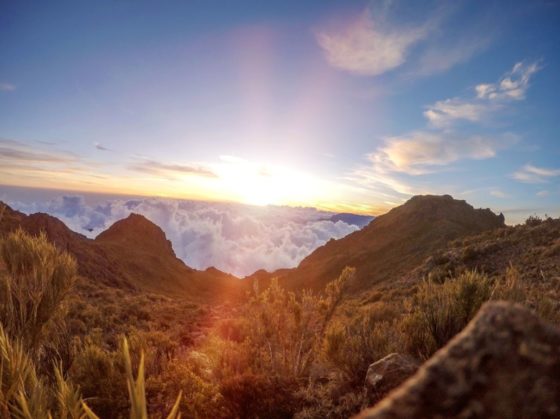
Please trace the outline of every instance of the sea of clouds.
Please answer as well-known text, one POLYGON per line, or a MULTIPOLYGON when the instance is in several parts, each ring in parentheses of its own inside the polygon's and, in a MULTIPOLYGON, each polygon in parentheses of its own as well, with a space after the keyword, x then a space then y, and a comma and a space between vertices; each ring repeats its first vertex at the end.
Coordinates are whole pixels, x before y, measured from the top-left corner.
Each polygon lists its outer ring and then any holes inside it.
POLYGON ((370 220, 364 217, 353 217, 343 220, 330 218, 336 214, 311 208, 300 208, 273 206, 262 207, 239 204, 205 202, 155 198, 90 200, 80 196, 59 196, 48 200, 26 201, 4 199, 11 207, 25 213, 45 212, 60 219, 72 230, 93 238, 116 221, 126 217, 132 212, 141 214, 162 228, 171 242, 176 253, 187 265, 197 269, 205 269, 211 266, 238 276, 248 275, 259 269, 271 270, 294 267, 305 257, 332 238, 337 239, 357 230, 370 220))

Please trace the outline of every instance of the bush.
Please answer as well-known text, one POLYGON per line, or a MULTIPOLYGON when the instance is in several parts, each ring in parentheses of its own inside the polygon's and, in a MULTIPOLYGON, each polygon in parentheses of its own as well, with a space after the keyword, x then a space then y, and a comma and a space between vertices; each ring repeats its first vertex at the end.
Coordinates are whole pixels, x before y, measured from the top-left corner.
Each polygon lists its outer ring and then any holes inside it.
POLYGON ((233 376, 222 382, 221 387, 221 392, 225 400, 228 417, 245 418, 286 418, 293 417, 299 406, 298 400, 295 396, 297 386, 297 382, 292 379, 284 377, 269 377, 263 374, 256 374, 249 372, 233 376))
MULTIPOLYGON (((75 260, 68 254, 57 250, 55 246, 48 242, 44 233, 34 238, 21 230, 17 230, 6 237, 0 244, 0 255, 7 269, 0 282, 0 320, 9 336, 19 339, 31 354, 36 353, 44 337, 60 324, 63 300, 75 281, 77 269, 75 260)), ((51 333, 51 340, 57 334, 51 333)))
POLYGON ((539 225, 543 223, 543 219, 539 216, 535 214, 528 217, 525 221, 525 225, 529 226, 530 227, 534 227, 539 225))
POLYGON ((305 291, 299 295, 283 290, 274 279, 269 288, 260 294, 256 294, 246 307, 243 317, 247 325, 247 343, 254 361, 253 366, 255 370, 275 376, 283 376, 297 378, 306 375, 319 352, 326 329, 343 297, 346 285, 355 275, 355 270, 351 268, 345 268, 339 277, 328 285, 323 296, 317 296, 305 291))
POLYGON ((394 322, 376 320, 375 313, 370 312, 364 316, 355 320, 348 324, 344 322, 338 322, 326 333, 323 349, 323 356, 330 366, 341 373, 344 380, 352 387, 356 388, 362 385, 370 364, 390 353, 398 349, 398 342, 400 338, 397 328, 394 322))
POLYGON ((120 354, 106 350, 87 338, 85 343, 79 347, 69 372, 72 380, 80 385, 81 392, 91 409, 102 417, 118 417, 125 414, 128 407, 124 366, 120 354))
POLYGON ((429 281, 423 281, 420 285, 416 295, 410 303, 412 312, 403 320, 404 335, 408 352, 422 359, 427 359, 437 350, 442 347, 454 336, 463 329, 474 316, 482 304, 490 298, 492 293, 492 286, 488 277, 475 271, 468 271, 453 279, 448 280, 442 284, 435 284, 429 281))

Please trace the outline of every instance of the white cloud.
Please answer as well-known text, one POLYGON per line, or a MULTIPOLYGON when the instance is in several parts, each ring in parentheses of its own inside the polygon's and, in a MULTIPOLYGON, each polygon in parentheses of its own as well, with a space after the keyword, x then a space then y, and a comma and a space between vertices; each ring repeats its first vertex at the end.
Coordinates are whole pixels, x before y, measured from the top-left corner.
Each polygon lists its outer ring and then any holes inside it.
POLYGON ((519 62, 514 65, 512 70, 507 73, 496 83, 484 84, 480 84, 475 87, 478 99, 485 99, 493 101, 521 100, 525 98, 525 94, 529 86, 529 83, 532 75, 541 69, 539 63, 535 62, 528 64, 523 62, 519 62))
POLYGON ((494 138, 479 136, 461 137, 456 135, 427 131, 416 131, 403 136, 386 138, 384 146, 367 157, 373 164, 375 171, 384 173, 391 172, 400 172, 412 175, 420 175, 435 172, 439 166, 443 166, 462 159, 471 159, 480 160, 494 157, 499 149, 506 146, 516 139, 510 136, 494 138))
POLYGON ((317 33, 316 38, 325 55, 328 62, 334 67, 355 74, 373 76, 378 75, 398 67, 406 61, 408 51, 412 45, 425 38, 428 32, 427 26, 411 27, 393 27, 385 22, 382 18, 375 21, 370 11, 366 11, 355 21, 342 30, 334 31, 322 31, 317 33))
POLYGON ((456 98, 439 101, 427 108, 424 115, 431 125, 438 128, 446 128, 450 126, 457 120, 466 120, 472 122, 479 122, 493 109, 490 105, 485 103, 466 101, 456 98))
POLYGON ((550 192, 546 190, 540 190, 542 191, 538 191, 536 194, 537 197, 541 197, 542 198, 546 197, 550 195, 550 192))
POLYGON ((504 199, 509 197, 509 195, 502 191, 498 189, 494 189, 490 191, 490 195, 497 198, 504 199))
POLYGON ((555 169, 539 167, 535 166, 531 164, 527 164, 513 174, 512 177, 517 180, 524 183, 544 183, 548 182, 551 178, 560 177, 560 169, 555 169))
POLYGON ((532 75, 540 69, 538 63, 526 64, 521 62, 514 65, 513 69, 504 75, 497 83, 479 84, 475 87, 476 96, 471 98, 455 98, 438 101, 434 104, 427 107, 424 114, 431 126, 438 128, 448 128, 460 120, 476 123, 483 121, 492 114, 504 108, 507 102, 516 101, 524 99, 532 75))
POLYGON ((1 83, 0 84, 0 91, 9 92, 17 90, 15 85, 10 83, 3 82, 1 83))
POLYGON ((117 220, 124 218, 133 212, 142 214, 162 228, 172 243, 177 256, 190 266, 201 270, 211 266, 241 276, 249 274, 262 268, 272 271, 279 268, 294 267, 305 257, 332 238, 338 239, 358 229, 357 225, 329 220, 333 213, 307 208, 271 207, 256 207, 239 204, 229 204, 150 198, 125 200, 117 199, 90 204, 81 196, 65 196, 49 201, 25 203, 7 201, 10 206, 27 213, 42 211, 58 217, 75 231, 94 237, 117 220))

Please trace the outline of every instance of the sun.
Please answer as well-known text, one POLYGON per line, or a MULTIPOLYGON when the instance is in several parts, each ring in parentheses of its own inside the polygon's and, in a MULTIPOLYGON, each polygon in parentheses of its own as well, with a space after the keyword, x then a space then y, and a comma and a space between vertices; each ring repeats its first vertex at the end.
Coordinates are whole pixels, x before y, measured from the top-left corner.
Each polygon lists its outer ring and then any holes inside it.
POLYGON ((249 162, 241 159, 229 162, 220 169, 220 177, 226 181, 225 187, 228 193, 236 201, 247 204, 260 206, 273 205, 311 205, 314 199, 322 194, 326 194, 328 190, 322 182, 300 171, 283 166, 249 162))

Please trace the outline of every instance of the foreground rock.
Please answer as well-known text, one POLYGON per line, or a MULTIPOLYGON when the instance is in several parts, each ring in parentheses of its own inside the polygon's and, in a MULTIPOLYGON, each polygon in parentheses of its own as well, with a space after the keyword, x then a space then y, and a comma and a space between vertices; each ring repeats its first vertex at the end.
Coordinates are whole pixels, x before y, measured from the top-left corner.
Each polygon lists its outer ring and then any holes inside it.
POLYGON ((375 399, 384 395, 401 384, 408 378, 415 373, 419 366, 415 360, 407 356, 396 353, 392 353, 373 363, 369 367, 366 376, 365 385, 369 399, 375 399))
POLYGON ((361 413, 359 417, 372 419, 401 418, 560 418, 560 330, 545 323, 525 308, 515 304, 500 302, 486 303, 470 324, 445 347, 439 351, 419 369, 417 373, 375 407, 361 413))

